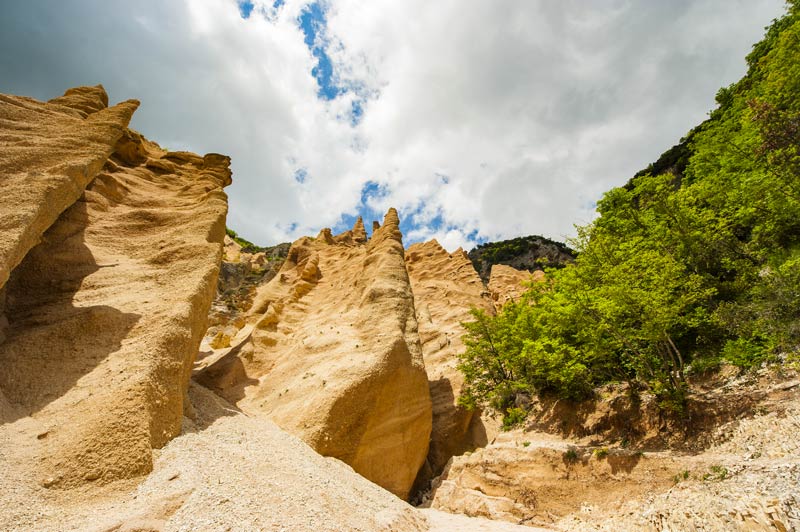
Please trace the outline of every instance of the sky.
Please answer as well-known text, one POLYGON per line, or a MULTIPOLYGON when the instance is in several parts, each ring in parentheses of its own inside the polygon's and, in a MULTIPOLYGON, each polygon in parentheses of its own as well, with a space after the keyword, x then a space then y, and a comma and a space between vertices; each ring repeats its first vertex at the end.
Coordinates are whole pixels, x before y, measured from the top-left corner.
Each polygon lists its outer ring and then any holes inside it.
POLYGON ((131 126, 167 149, 231 155, 234 184, 229 187, 228 226, 255 243, 269 245, 318 233, 323 226, 345 231, 362 214, 368 228, 391 207, 399 209, 405 244, 435 238, 449 250, 532 233, 563 241, 595 217, 595 203, 607 189, 621 185, 674 144, 713 109, 716 90, 738 80, 747 69, 744 58, 771 20, 784 14, 783 0, 436 0, 168 0, 73 0, 69 1, 27 0, 3 3, 0 19, 0 92, 50 99, 73 86, 103 83, 113 103, 134 97, 142 102, 131 126))

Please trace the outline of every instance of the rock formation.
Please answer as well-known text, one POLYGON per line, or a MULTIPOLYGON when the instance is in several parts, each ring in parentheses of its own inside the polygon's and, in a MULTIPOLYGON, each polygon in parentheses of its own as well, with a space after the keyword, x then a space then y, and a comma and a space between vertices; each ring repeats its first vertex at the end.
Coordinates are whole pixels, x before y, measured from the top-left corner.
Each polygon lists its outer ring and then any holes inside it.
POLYGON ((254 329, 237 347, 199 371, 195 379, 219 393, 247 413, 267 416, 288 432, 297 435, 322 455, 338 458, 352 466, 355 471, 401 497, 407 498, 415 477, 426 456, 431 428, 431 407, 426 374, 421 353, 412 293, 407 275, 397 213, 392 209, 368 242, 361 219, 352 230, 336 236, 324 229, 317 238, 302 238, 294 243, 279 274, 269 283, 259 288, 248 321, 254 329))
POLYGON ((537 270, 531 273, 526 270, 519 270, 511 266, 499 264, 494 264, 491 268, 490 278, 487 286, 495 306, 499 310, 509 301, 518 301, 527 288, 524 283, 535 281, 540 281, 544 279, 544 272, 537 270))
POLYGON ((491 445, 472 454, 456 457, 442 476, 434 481, 434 494, 431 507, 447 511, 523 524, 551 526, 561 517, 580 512, 583 505, 609 506, 628 497, 642 496, 644 492, 666 491, 673 483, 673 477, 681 468, 681 462, 670 458, 642 458, 640 453, 622 450, 603 455, 593 454, 592 449, 584 450, 559 438, 541 434, 513 432, 501 434, 491 445))
POLYGON ((216 294, 209 315, 209 327, 203 340, 198 359, 219 356, 219 350, 229 348, 232 341, 245 326, 247 313, 251 307, 258 287, 268 282, 277 275, 288 253, 290 244, 281 244, 253 253, 245 252, 238 243, 226 235, 216 294))
POLYGON ((26 97, 0 95, 0 166, 4 176, 0 184, 0 290, 5 285, 10 273, 20 262, 62 212, 76 201, 103 166, 124 132, 139 102, 131 99, 108 109, 108 99, 102 87, 82 87, 68 90, 64 95, 45 104, 26 97))
POLYGON ((11 179, 2 182, 2 275, 10 277, 5 286, 5 340, 0 346, 0 411, 4 425, 0 426, 0 463, 6 475, 23 483, 33 480, 46 487, 72 487, 88 482, 99 483, 145 474, 152 469, 152 449, 161 447, 180 432, 191 366, 206 326, 206 319, 215 288, 225 228, 227 198, 221 188, 230 183, 229 158, 211 153, 205 157, 183 152, 167 152, 125 127, 137 103, 132 100, 108 109, 106 92, 99 87, 74 89, 48 103, 17 97, 0 96, 0 166, 11 179))
POLYGON ((494 309, 482 282, 464 251, 459 249, 449 254, 435 239, 429 242, 410 245, 406 253, 406 262, 414 296, 423 355, 428 376, 433 412, 433 428, 426 466, 421 470, 418 487, 423 488, 424 483, 440 473, 451 457, 487 443, 485 428, 479 416, 456 404, 463 384, 463 376, 457 368, 458 356, 463 350, 461 322, 471 320, 470 309, 474 307, 493 313, 494 309))

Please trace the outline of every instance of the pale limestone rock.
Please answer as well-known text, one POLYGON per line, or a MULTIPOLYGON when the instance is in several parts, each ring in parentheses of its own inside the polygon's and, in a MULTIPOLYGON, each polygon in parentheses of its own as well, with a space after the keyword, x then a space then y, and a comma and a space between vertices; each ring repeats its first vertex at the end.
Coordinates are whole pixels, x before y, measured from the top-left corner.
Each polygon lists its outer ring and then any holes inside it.
POLYGON ((324 230, 317 239, 303 238, 292 244, 288 258, 275 279, 259 289, 248 320, 255 328, 244 343, 199 372, 195 379, 221 394, 248 414, 264 415, 291 433, 299 436, 321 454, 342 459, 360 474, 405 499, 427 452, 432 421, 426 374, 420 349, 413 299, 406 269, 397 213, 392 208, 382 226, 366 244, 361 242, 362 225, 334 237, 324 230))

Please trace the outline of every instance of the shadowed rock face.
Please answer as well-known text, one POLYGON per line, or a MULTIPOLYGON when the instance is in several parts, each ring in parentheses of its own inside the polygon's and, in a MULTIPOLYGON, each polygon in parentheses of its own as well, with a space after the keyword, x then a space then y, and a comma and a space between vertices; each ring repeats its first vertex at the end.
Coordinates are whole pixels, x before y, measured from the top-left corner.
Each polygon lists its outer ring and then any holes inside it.
POLYGON ((221 188, 230 183, 229 158, 214 154, 169 153, 125 127, 137 103, 130 100, 109 109, 103 87, 73 89, 50 103, 0 95, 0 170, 12 179, 2 182, 2 274, 10 278, 4 288, 5 339, 0 344, 0 438, 3 450, 0 467, 27 477, 35 474, 41 485, 67 487, 89 482, 105 482, 146 473, 152 468, 152 450, 179 434, 192 362, 203 334, 219 268, 228 199, 221 188))
POLYGON ((61 213, 75 202, 106 162, 140 102, 131 99, 108 109, 106 93, 101 86, 71 89, 63 96, 44 103, 25 97, 0 95, 0 167, 2 174, 0 181, 0 290, 8 279, 9 275, 61 213))
POLYGON ((426 456, 431 428, 431 405, 415 317, 414 302, 406 269, 397 213, 392 209, 368 242, 361 219, 352 230, 336 236, 324 229, 317 238, 303 238, 294 243, 279 274, 265 286, 259 287, 248 321, 254 329, 226 354, 200 371, 195 379, 237 404, 246 413, 265 415, 286 430, 302 438, 319 453, 343 460, 364 476, 405 499, 426 456))
POLYGON ((493 313, 494 309, 480 278, 462 249, 449 254, 436 240, 411 245, 406 252, 406 262, 414 295, 423 354, 428 375, 433 411, 433 427, 426 467, 421 471, 417 487, 421 489, 425 483, 441 472, 450 457, 486 443, 486 437, 479 416, 456 404, 463 384, 463 376, 457 368, 458 356, 465 349, 461 339, 463 332, 461 322, 471 320, 470 309, 474 307, 493 313))

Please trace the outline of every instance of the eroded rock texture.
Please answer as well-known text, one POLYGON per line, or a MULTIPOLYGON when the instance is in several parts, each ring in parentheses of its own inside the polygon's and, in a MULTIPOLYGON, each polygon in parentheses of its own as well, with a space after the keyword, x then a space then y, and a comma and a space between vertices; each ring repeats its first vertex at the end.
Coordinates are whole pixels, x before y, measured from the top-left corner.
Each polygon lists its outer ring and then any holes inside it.
POLYGON ((800 442, 794 435, 800 427, 800 380, 792 370, 776 374, 773 369, 764 368, 745 377, 733 372, 715 376, 693 390, 688 415, 676 423, 669 422, 654 405, 655 398, 648 394, 632 399, 625 385, 608 385, 596 390, 598 397, 577 404, 551 398, 532 405, 526 428, 503 433, 485 448, 455 458, 435 481, 426 503, 437 509, 500 520, 545 526, 564 531, 671 530, 740 531, 795 530, 800 524, 800 499, 797 488, 800 471, 800 442))
POLYGON ((426 456, 431 428, 431 404, 418 334, 413 299, 406 269, 397 213, 392 209, 369 240, 360 219, 352 230, 336 236, 324 229, 317 238, 302 238, 294 243, 280 272, 269 284, 259 288, 248 321, 252 331, 244 329, 234 348, 216 360, 207 362, 196 378, 248 413, 266 415, 286 430, 300 437, 322 455, 338 458, 352 466, 355 471, 401 497, 407 498, 415 477, 426 456))
POLYGON ((27 183, 36 190, 2 193, 3 231, 16 237, 14 246, 4 250, 3 265, 10 270, 28 245, 42 238, 11 273, 5 288, 5 341, 0 344, 0 412, 4 416, 0 430, 0 458, 4 470, 47 486, 68 487, 88 482, 105 482, 146 473, 152 469, 152 449, 160 447, 179 433, 192 363, 203 333, 217 278, 228 202, 222 188, 231 182, 228 157, 164 151, 125 126, 137 103, 129 101, 109 109, 105 92, 98 87, 73 89, 47 104, 24 98, 2 97, 2 169, 20 189, 27 183))
POLYGON ((88 184, 103 166, 124 132, 139 102, 131 99, 108 109, 108 98, 101 86, 70 89, 63 96, 46 103, 20 96, 0 95, 0 167, 2 174, 0 181, 0 290, 6 282, 11 271, 19 264, 30 249, 38 243, 42 234, 62 212, 79 198, 88 184))
POLYGON ((429 381, 433 412, 433 426, 429 453, 425 466, 420 473, 418 488, 423 489, 424 483, 440 473, 450 458, 472 448, 485 445, 487 438, 480 416, 458 405, 457 401, 463 385, 463 376, 457 368, 458 355, 464 351, 462 322, 471 320, 470 309, 477 308, 493 314, 494 309, 482 282, 466 254, 461 249, 449 254, 436 240, 411 245, 406 252, 406 262, 414 295, 422 350, 429 381))

